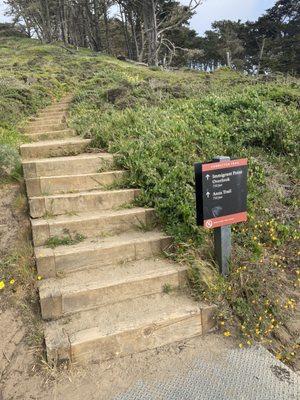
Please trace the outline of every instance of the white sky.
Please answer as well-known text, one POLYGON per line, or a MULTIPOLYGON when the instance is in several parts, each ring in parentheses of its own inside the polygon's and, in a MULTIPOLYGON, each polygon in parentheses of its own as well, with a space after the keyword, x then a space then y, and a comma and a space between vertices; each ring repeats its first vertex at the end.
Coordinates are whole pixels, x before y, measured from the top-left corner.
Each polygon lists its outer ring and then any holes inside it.
MULTIPOLYGON (((273 6, 276 2, 276 0, 204 0, 203 4, 197 9, 197 13, 193 18, 191 22, 191 27, 195 29, 198 33, 202 34, 207 30, 211 28, 211 23, 217 20, 227 19, 236 21, 240 19, 244 22, 248 20, 255 21, 260 16, 269 8, 273 6)), ((185 4, 189 3, 189 0, 182 0, 181 2, 185 4)))
MULTIPOLYGON (((263 14, 265 10, 271 7, 275 4, 276 0, 204 0, 203 4, 197 9, 197 13, 193 18, 191 22, 191 27, 195 29, 198 33, 202 34, 211 27, 211 23, 216 20, 228 19, 233 20, 241 19, 243 21, 251 20, 253 21, 263 14)), ((0 0, 0 20, 1 22, 9 20, 4 15, 5 8, 3 0, 0 0)), ((187 4, 190 0, 181 0, 182 4, 187 4)))

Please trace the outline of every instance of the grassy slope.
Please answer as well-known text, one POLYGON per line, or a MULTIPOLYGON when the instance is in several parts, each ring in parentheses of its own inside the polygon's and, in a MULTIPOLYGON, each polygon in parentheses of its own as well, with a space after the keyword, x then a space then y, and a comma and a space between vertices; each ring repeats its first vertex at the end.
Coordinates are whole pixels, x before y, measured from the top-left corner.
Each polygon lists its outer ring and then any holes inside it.
POLYGON ((14 146, 23 139, 15 127, 27 116, 69 90, 76 93, 72 114, 71 123, 80 134, 94 138, 94 147, 99 147, 119 154, 118 163, 130 171, 129 185, 142 188, 141 204, 155 207, 165 229, 175 237, 177 244, 177 254, 171 256, 191 264, 190 276, 192 292, 196 297, 217 302, 220 306, 219 323, 227 336, 238 330, 243 345, 259 339, 270 345, 284 360, 293 361, 295 349, 291 339, 291 345, 281 346, 280 342, 270 342, 285 323, 285 318, 294 310, 299 273, 296 267, 297 211, 297 157, 299 153, 299 108, 300 95, 299 82, 262 82, 225 70, 210 74, 190 72, 164 72, 130 65, 85 51, 71 54, 57 46, 42 46, 30 39, 0 39, 1 84, 0 89, 0 144, 14 146), (195 215, 193 177, 193 162, 207 160, 221 154, 236 157, 248 157, 250 162, 249 189, 249 223, 236 226, 234 234, 234 252, 231 277, 225 281, 216 272, 211 253, 211 235, 195 225, 195 215))
POLYGON ((296 347, 294 338, 290 334, 290 346, 272 340, 283 331, 286 317, 294 310, 298 294, 299 274, 296 262, 298 257, 296 243, 299 238, 297 231, 297 171, 299 151, 299 113, 300 89, 298 81, 284 82, 280 80, 270 82, 258 81, 227 70, 221 70, 213 74, 202 74, 190 72, 165 72, 139 68, 112 60, 104 60, 100 71, 77 92, 73 109, 72 125, 83 135, 93 138, 94 146, 119 154, 119 164, 130 171, 129 185, 142 188, 141 204, 155 207, 165 229, 176 238, 178 252, 172 256, 191 265, 190 276, 192 291, 197 298, 212 300, 220 305, 219 323, 226 336, 239 331, 242 346, 261 340, 268 345, 283 359, 291 362, 295 357, 296 347), (248 157, 250 165, 249 178, 249 223, 234 227, 234 256, 232 262, 232 274, 226 281, 219 277, 213 262, 211 235, 195 225, 193 162, 207 160, 217 155, 227 155, 233 157, 248 157))

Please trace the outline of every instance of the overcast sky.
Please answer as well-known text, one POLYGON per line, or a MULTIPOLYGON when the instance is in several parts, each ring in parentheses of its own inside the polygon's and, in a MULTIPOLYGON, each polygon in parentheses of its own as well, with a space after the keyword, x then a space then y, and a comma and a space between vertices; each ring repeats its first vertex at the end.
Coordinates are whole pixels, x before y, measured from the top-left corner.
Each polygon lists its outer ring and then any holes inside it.
MULTIPOLYGON (((198 8, 197 13, 191 21, 191 25, 198 33, 203 34, 206 30, 210 29, 211 23, 216 20, 228 19, 233 20, 241 19, 243 21, 251 20, 253 21, 263 14, 265 10, 271 7, 275 4, 276 0, 204 0, 203 5, 198 8)), ((4 15, 5 7, 2 0, 0 0, 0 21, 8 20, 4 15)), ((181 1, 184 5, 189 2, 189 0, 183 0, 181 1)))

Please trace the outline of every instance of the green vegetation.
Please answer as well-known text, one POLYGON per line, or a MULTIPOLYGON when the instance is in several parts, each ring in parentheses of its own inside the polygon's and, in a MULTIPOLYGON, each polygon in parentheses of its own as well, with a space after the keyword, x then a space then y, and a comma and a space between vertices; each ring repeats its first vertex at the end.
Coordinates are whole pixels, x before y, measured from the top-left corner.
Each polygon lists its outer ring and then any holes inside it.
POLYGON ((300 117, 299 112, 300 91, 299 81, 292 79, 256 79, 225 69, 219 70, 213 74, 197 73, 188 71, 166 72, 135 67, 111 60, 104 60, 101 69, 92 79, 86 81, 75 96, 71 118, 71 124, 81 135, 93 138, 93 146, 118 154, 117 166, 128 169, 130 186, 142 188, 139 204, 154 207, 165 230, 176 239, 176 254, 170 256, 190 265, 190 278, 192 294, 199 299, 215 302, 220 306, 219 323, 226 336, 238 333, 241 338, 241 346, 252 344, 254 340, 260 340, 272 348, 280 358, 291 361, 295 352, 294 343, 284 351, 279 342, 272 343, 273 331, 283 324, 295 307, 299 272, 296 267, 296 242, 299 238, 297 214, 298 203, 296 182, 298 170, 300 117), (249 222, 234 227, 234 253, 232 261, 230 278, 225 280, 217 273, 212 254, 212 235, 195 225, 194 173, 193 166, 195 161, 208 160, 217 155, 249 158, 249 222))
POLYGON ((88 47, 96 51, 101 51, 107 54, 118 54, 133 60, 145 62, 153 66, 164 65, 176 67, 188 66, 206 71, 216 70, 221 66, 229 66, 236 70, 259 74, 280 72, 299 76, 300 72, 299 43, 300 25, 300 8, 298 0, 277 0, 257 21, 241 23, 241 21, 219 20, 212 23, 211 29, 206 31, 203 36, 198 36, 197 32, 190 27, 191 18, 196 13, 202 14, 203 0, 187 1, 183 3, 176 0, 146 0, 142 1, 130 0, 123 1, 96 0, 84 2, 68 0, 61 1, 7 0, 9 11, 20 25, 0 24, 0 33, 7 34, 11 31, 28 32, 33 31, 44 41, 49 43, 60 40, 68 46, 88 47), (118 4, 120 13, 115 13, 116 2, 118 4))
POLYGON ((163 286, 163 293, 168 294, 170 294, 173 290, 173 288, 171 284, 167 283, 166 282, 163 286))
MULTIPOLYGON (((212 74, 187 71, 172 72, 145 68, 127 64, 105 56, 95 56, 87 50, 72 54, 58 46, 41 46, 38 42, 20 38, 0 39, 1 72, 0 103, 0 169, 2 176, 11 173, 17 164, 16 147, 23 139, 17 127, 27 117, 68 91, 75 92, 70 124, 82 135, 93 139, 93 146, 117 154, 116 167, 129 170, 128 185, 135 188, 141 188, 140 205, 154 207, 165 231, 175 237, 176 251, 169 256, 190 265, 191 292, 197 299, 210 301, 219 305, 218 322, 225 336, 239 334, 242 347, 260 339, 283 359, 292 362, 296 341, 284 347, 274 339, 277 329, 283 326, 295 307, 300 272, 296 263, 299 253, 297 249, 299 193, 297 187, 299 172, 300 85, 298 80, 290 78, 267 78, 255 79, 223 68, 212 74), (212 234, 195 225, 194 173, 193 164, 197 161, 208 160, 217 155, 249 158, 249 223, 234 226, 234 247, 230 277, 225 280, 219 275, 212 259, 212 234)), ((54 238, 50 246, 57 246, 63 238, 54 238)), ((11 277, 5 274, 5 286, 11 277)), ((136 206, 127 203, 122 208, 136 206)))
POLYGON ((77 233, 75 235, 71 235, 68 231, 66 231, 64 236, 60 237, 56 236, 52 236, 52 237, 48 239, 45 245, 48 247, 53 249, 59 246, 68 245, 73 245, 77 244, 81 242, 85 239, 85 236, 81 234, 77 233))

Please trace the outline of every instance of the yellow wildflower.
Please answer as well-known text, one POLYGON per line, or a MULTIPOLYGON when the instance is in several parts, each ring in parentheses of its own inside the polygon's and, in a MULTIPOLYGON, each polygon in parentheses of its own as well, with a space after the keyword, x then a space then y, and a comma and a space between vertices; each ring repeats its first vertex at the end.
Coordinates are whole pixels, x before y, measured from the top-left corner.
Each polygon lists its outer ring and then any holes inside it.
POLYGON ((224 334, 225 337, 227 337, 231 336, 231 333, 229 331, 225 331, 224 334))
POLYGON ((15 283, 15 279, 12 278, 9 282, 11 286, 12 285, 15 283))
POLYGON ((0 281, 0 290, 4 289, 5 285, 4 281, 0 281))

